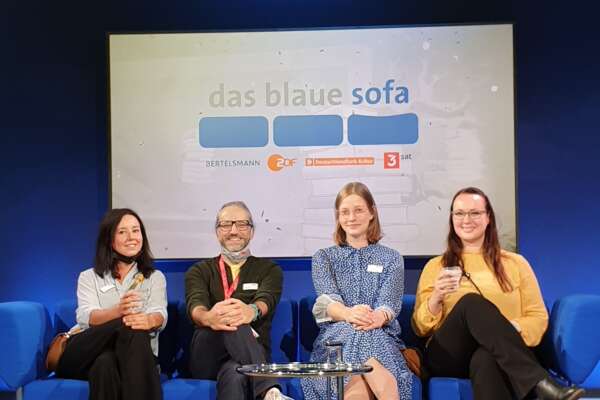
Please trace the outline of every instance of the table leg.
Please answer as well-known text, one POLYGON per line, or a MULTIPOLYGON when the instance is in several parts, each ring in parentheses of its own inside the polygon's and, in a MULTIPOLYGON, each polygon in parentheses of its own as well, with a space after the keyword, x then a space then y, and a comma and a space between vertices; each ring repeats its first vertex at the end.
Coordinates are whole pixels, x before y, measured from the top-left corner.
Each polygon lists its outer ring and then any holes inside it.
POLYGON ((338 400, 343 400, 344 396, 344 377, 342 376, 338 377, 337 376, 336 382, 337 380, 337 396, 338 400))
POLYGON ((332 394, 332 377, 327 377, 326 380, 326 386, 327 400, 331 400, 332 394))

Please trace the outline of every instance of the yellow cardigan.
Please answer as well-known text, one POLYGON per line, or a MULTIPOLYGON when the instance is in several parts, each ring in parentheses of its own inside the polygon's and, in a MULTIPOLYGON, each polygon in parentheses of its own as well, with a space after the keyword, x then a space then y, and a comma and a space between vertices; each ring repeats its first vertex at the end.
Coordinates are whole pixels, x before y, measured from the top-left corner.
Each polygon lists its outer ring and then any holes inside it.
MULTIPOLYGON (((528 346, 536 346, 540 342, 548 324, 548 314, 542 298, 538 283, 531 267, 525 258, 518 254, 503 250, 501 254, 504 267, 513 288, 512 292, 503 292, 491 268, 484 260, 482 253, 463 253, 463 259, 465 270, 482 292, 485 298, 493 302, 508 320, 517 322, 521 329, 520 334, 528 346)), ((439 256, 428 261, 421 274, 417 289, 415 309, 412 319, 413 330, 420 336, 429 336, 442 325, 446 317, 460 298, 467 293, 478 293, 477 289, 466 277, 462 277, 458 291, 446 295, 441 312, 437 315, 432 315, 428 307, 428 300, 432 293, 435 280, 442 267, 441 262, 443 257, 439 256)))

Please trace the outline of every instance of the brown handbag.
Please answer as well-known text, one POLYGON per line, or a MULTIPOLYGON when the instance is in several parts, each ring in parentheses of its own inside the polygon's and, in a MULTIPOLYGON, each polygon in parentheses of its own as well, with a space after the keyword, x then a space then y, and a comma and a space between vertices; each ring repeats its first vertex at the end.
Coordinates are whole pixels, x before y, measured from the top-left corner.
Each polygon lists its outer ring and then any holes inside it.
POLYGON ((63 332, 56 335, 49 346, 45 362, 46 369, 51 372, 56 371, 60 358, 64 352, 68 339, 73 336, 83 331, 79 327, 73 330, 68 332, 63 332))
POLYGON ((403 356, 405 360, 408 367, 412 373, 422 380, 427 380, 428 376, 421 359, 422 358, 420 350, 416 348, 410 347, 401 350, 403 356))

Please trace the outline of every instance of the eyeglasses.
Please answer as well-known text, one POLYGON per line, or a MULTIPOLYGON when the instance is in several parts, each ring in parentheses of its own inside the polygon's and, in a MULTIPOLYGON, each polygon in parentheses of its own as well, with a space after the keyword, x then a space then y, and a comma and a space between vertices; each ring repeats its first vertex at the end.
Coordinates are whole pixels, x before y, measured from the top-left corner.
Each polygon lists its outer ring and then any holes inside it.
POLYGON ((458 220, 462 220, 467 216, 469 216, 471 220, 477 220, 481 219, 483 215, 487 214, 487 211, 478 210, 470 211, 465 211, 459 210, 457 211, 452 211, 451 213, 454 218, 458 220))
POLYGON ((352 210, 348 209, 343 209, 338 211, 339 216, 343 218, 347 218, 351 216, 352 212, 356 217, 361 217, 367 213, 368 209, 366 208, 358 207, 352 210))
POLYGON ((224 232, 228 232, 232 230, 233 226, 235 225, 238 231, 243 232, 250 230, 253 226, 250 221, 246 220, 239 220, 235 221, 229 220, 225 220, 217 223, 217 228, 224 232))

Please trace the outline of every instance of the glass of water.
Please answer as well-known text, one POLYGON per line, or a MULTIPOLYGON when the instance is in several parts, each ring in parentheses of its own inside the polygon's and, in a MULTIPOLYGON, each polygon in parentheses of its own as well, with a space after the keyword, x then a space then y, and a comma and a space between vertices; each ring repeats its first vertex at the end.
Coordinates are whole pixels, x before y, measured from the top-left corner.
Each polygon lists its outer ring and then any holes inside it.
POLYGON ((458 290, 460 284, 460 280, 463 274, 463 269, 459 266, 450 266, 448 267, 444 267, 444 271, 446 276, 451 277, 453 281, 453 291, 458 290))
POLYGON ((139 288, 134 289, 134 291, 138 296, 139 299, 136 301, 140 304, 139 305, 131 309, 133 313, 144 313, 147 307, 150 293, 149 289, 145 288, 141 288, 137 287, 139 288))

